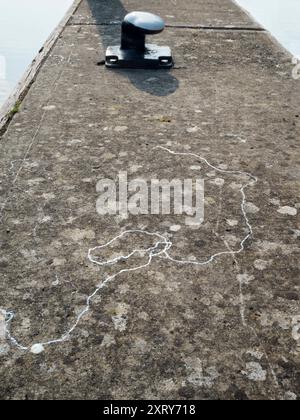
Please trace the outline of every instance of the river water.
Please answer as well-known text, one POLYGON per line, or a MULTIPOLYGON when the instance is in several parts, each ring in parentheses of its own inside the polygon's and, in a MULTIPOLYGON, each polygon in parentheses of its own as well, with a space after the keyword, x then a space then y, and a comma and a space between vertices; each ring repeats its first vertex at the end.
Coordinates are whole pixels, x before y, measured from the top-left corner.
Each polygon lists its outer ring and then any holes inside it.
POLYGON ((236 0, 236 2, 250 13, 255 19, 258 22, 273 34, 276 39, 288 50, 296 57, 300 58, 300 0, 236 0))
POLYGON ((0 0, 0 108, 8 97, 44 43, 63 17, 66 12, 73 2, 73 0, 0 0))
MULTIPOLYGON (((73 0, 0 0, 0 108, 8 97, 41 47, 72 4, 73 0)), ((300 0, 237 0, 237 3, 247 10, 255 19, 267 29, 295 56, 300 57, 300 0)))

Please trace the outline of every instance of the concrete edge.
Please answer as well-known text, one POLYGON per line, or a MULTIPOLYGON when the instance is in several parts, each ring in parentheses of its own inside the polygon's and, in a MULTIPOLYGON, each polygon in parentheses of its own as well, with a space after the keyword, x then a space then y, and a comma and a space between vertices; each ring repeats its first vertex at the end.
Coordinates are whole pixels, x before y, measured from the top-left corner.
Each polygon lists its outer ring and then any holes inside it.
POLYGON ((82 1, 83 0, 75 0, 56 28, 52 32, 42 47, 39 52, 25 72, 21 80, 20 80, 12 93, 1 108, 0 111, 0 138, 5 133, 11 120, 18 111, 18 108, 20 104, 24 99, 30 87, 34 81, 41 68, 57 41, 59 37, 65 28, 73 14, 75 13, 82 1))
POLYGON ((261 28, 263 29, 263 31, 271 41, 274 44, 278 47, 280 51, 281 51, 287 55, 287 58, 293 59, 293 55, 287 48, 283 46, 280 42, 272 33, 256 20, 256 18, 249 11, 239 4, 237 0, 230 0, 238 7, 254 22, 261 28))

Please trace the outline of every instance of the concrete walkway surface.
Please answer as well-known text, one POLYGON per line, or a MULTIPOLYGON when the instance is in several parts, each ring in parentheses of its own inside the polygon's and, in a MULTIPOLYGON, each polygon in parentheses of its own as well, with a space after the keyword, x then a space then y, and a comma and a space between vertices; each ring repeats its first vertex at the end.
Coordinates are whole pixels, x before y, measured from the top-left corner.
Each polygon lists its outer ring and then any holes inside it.
POLYGON ((300 81, 292 78, 291 56, 230 0, 83 0, 60 36, 0 142, 0 399, 297 399, 300 395, 300 285, 299 281, 300 191, 299 123, 300 81), (96 210, 98 180, 106 178, 116 180, 120 171, 127 171, 129 179, 184 179, 199 176, 205 180, 205 219, 199 230, 186 226, 183 216, 131 215, 126 219, 119 216, 100 216, 96 210), (154 39, 158 44, 171 46, 177 61, 172 71, 110 70, 96 64, 103 59, 107 45, 119 44, 120 22, 126 13, 136 9, 157 13, 165 18, 168 28, 154 39), (100 266, 97 262, 154 246, 155 252, 137 253, 114 264, 100 266), (107 247, 94 250, 88 260, 88 249, 102 245, 124 232, 136 229, 161 236, 138 233, 126 233, 107 247), (169 260, 163 252, 166 241, 172 241, 169 260), (100 285, 100 289, 86 308, 86 300, 100 285), (224 253, 207 264, 202 264, 217 253, 224 253), (109 276, 112 280, 101 290, 101 283, 109 276), (244 202, 240 190, 247 184, 244 202), (185 260, 191 263, 181 264, 172 260, 185 260), (53 344, 39 345, 54 340, 53 344))

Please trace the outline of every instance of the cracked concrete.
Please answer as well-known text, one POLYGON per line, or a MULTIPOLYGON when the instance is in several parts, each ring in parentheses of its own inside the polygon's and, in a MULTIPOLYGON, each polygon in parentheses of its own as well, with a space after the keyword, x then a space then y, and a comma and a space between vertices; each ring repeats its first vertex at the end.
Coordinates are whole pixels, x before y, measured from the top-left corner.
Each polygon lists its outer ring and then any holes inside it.
MULTIPOLYGON (((105 243, 127 229, 142 229, 163 234, 174 242, 173 257, 202 259, 225 249, 235 250, 246 233, 240 207, 240 188, 245 180, 239 176, 219 174, 195 159, 164 154, 153 147, 165 146, 177 152, 191 152, 205 157, 218 168, 248 172, 258 177, 258 183, 247 190, 247 213, 254 233, 243 254, 222 256, 207 266, 178 265, 157 258, 144 270, 124 273, 95 297, 91 307, 69 339, 35 354, 16 348, 7 338, 4 315, 0 311, 0 398, 5 399, 159 398, 180 399, 296 399, 300 396, 299 280, 299 189, 300 161, 297 152, 299 133, 299 81, 292 79, 291 57, 260 30, 258 26, 231 1, 150 1, 84 0, 60 36, 0 143, 0 309, 16 313, 10 328, 13 336, 26 346, 63 335, 84 308, 86 298, 105 277, 121 269, 144 263, 146 258, 137 258, 113 267, 100 267, 87 260, 88 249, 105 243), (187 178, 199 171, 206 182, 206 218, 199 231, 188 229, 180 216, 131 216, 127 219, 99 216, 96 211, 96 182, 103 178, 115 178, 120 170, 127 170, 131 178, 187 178), (213 26, 220 30, 169 28, 157 37, 157 43, 170 45, 175 53, 176 65, 172 71, 110 71, 96 64, 103 58, 106 45, 119 41, 119 25, 109 23, 121 20, 126 11, 136 9, 158 12, 170 25, 213 26)), ((104 256, 109 258, 150 243, 136 237, 114 245, 104 256)))

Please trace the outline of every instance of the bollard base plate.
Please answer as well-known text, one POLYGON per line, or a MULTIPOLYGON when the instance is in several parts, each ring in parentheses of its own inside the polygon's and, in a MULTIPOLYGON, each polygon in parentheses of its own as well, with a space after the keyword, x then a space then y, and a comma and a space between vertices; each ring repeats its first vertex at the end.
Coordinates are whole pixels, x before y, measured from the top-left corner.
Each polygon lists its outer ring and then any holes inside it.
POLYGON ((146 51, 142 53, 138 51, 129 49, 127 50, 121 49, 120 46, 112 46, 107 48, 106 55, 105 63, 106 67, 111 68, 128 68, 151 69, 161 69, 163 68, 168 69, 172 67, 174 63, 173 60, 171 50, 169 47, 163 46, 159 46, 151 44, 146 44, 146 51))

